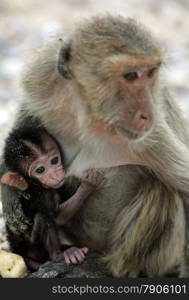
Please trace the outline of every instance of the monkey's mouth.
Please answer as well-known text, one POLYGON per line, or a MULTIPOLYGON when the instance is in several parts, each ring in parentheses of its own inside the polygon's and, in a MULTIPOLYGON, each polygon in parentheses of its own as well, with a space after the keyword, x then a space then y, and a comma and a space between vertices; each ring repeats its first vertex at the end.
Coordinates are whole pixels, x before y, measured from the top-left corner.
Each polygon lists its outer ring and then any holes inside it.
POLYGON ((116 129, 117 133, 122 137, 125 136, 123 137, 127 136, 130 139, 134 140, 139 138, 144 134, 141 132, 137 132, 121 126, 117 126, 116 129))
POLYGON ((65 180, 65 178, 63 179, 57 183, 57 184, 53 186, 54 189, 58 189, 59 188, 64 184, 65 180))

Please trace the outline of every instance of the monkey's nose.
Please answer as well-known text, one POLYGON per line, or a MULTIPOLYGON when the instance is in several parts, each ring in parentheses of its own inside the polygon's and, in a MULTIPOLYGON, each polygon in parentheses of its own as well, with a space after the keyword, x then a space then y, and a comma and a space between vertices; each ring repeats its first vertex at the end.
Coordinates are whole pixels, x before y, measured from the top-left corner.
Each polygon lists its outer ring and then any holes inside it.
POLYGON ((133 117, 132 125, 132 129, 134 130, 141 131, 145 131, 149 130, 152 125, 153 121, 153 116, 151 112, 144 111, 142 110, 138 110, 133 117))

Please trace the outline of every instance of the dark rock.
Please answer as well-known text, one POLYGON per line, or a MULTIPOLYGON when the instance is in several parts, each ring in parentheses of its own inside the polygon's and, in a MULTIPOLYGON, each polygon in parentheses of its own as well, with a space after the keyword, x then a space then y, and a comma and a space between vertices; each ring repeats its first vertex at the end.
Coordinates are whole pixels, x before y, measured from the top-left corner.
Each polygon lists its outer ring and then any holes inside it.
POLYGON ((63 261, 59 262, 55 262, 49 261, 42 265, 41 266, 37 272, 30 273, 27 277, 30 278, 99 278, 108 277, 106 270, 102 263, 98 261, 98 260, 100 256, 96 253, 92 253, 87 255, 86 259, 82 264, 74 265, 68 265, 63 261))

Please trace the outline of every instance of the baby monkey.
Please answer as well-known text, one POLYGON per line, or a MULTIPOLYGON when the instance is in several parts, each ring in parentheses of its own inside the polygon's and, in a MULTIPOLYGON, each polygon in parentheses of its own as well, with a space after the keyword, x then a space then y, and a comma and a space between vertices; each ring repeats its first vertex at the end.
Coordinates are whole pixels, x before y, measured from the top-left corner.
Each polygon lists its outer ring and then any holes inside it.
POLYGON ((61 225, 67 223, 78 210, 89 195, 100 183, 102 178, 99 174, 90 170, 86 172, 81 180, 73 177, 68 178, 66 174, 65 169, 63 153, 60 152, 60 148, 57 142, 43 127, 31 125, 32 126, 23 126, 23 128, 15 129, 10 133, 5 143, 4 158, 8 171, 1 177, 1 183, 14 187, 18 190, 20 202, 24 212, 31 222, 31 231, 23 236, 19 236, 14 233, 7 227, 7 232, 11 247, 13 251, 23 256, 29 268, 35 270, 44 262, 48 259, 56 261, 64 259, 68 263, 80 263, 84 260, 85 256, 88 251, 87 247, 82 248, 72 247, 62 252, 57 232, 56 219, 61 218, 61 225))

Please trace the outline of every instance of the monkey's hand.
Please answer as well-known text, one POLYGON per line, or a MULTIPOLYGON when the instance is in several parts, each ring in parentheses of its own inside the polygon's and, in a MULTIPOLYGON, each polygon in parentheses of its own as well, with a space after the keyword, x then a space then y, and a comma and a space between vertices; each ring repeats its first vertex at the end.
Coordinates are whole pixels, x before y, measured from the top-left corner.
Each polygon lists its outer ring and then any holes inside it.
POLYGON ((105 178, 103 172, 99 170, 95 169, 90 169, 84 172, 82 177, 81 180, 90 184, 91 185, 95 187, 99 187, 104 184, 105 178))
POLYGON ((67 264, 76 264, 81 263, 83 262, 88 251, 88 248, 86 247, 82 248, 72 247, 64 251, 64 255, 65 261, 67 264))

